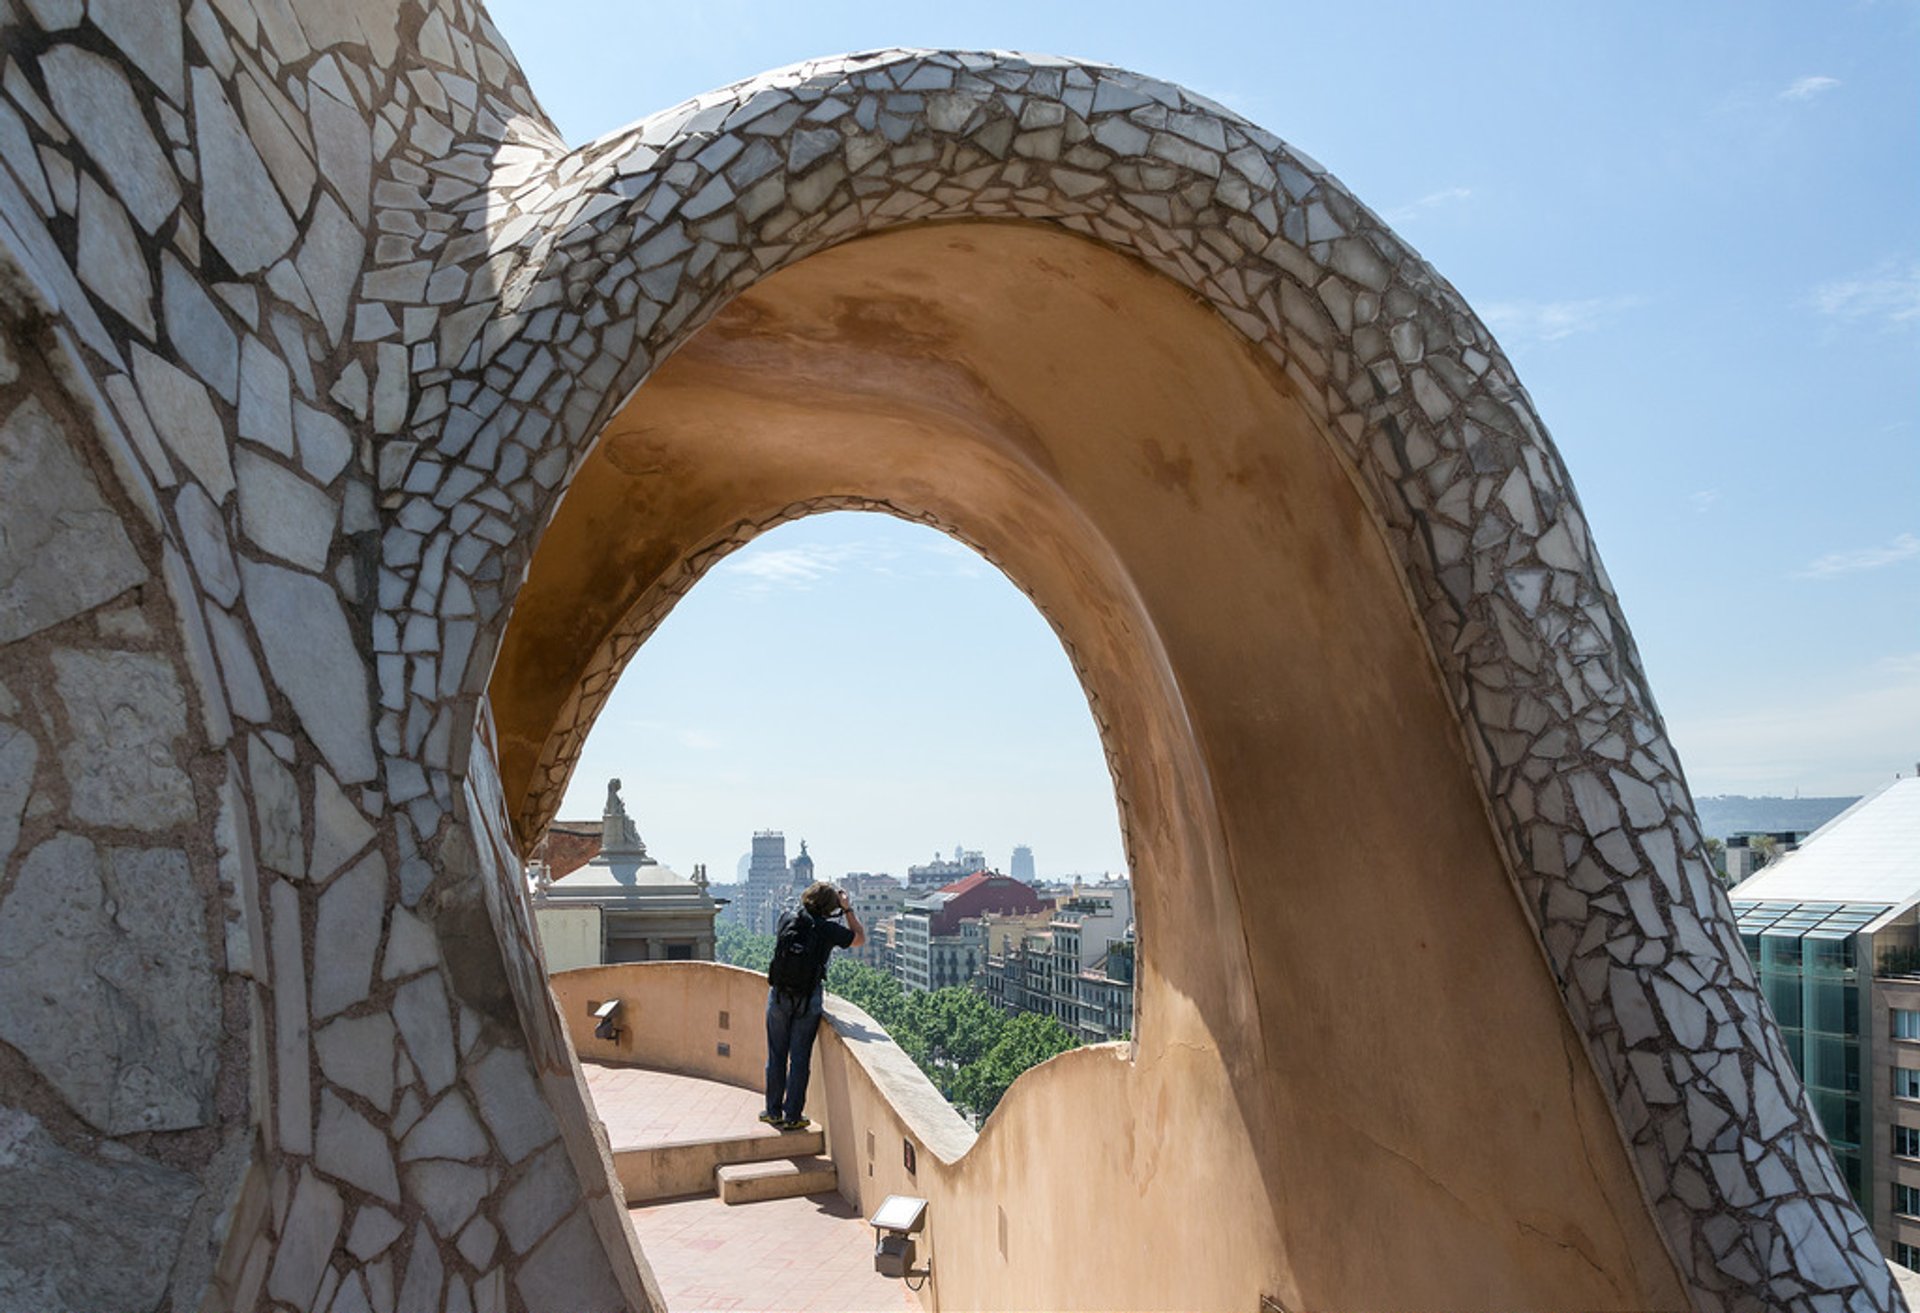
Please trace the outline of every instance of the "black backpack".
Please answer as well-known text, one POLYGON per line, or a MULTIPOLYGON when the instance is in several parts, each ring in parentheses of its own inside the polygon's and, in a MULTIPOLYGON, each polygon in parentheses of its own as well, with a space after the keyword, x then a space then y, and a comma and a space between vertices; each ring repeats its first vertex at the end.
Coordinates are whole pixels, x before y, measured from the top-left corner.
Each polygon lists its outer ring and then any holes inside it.
POLYGON ((785 993, 802 996, 810 995, 819 982, 820 972, 817 950, 820 923, 809 911, 783 914, 779 923, 774 953, 767 972, 769 984, 785 993))

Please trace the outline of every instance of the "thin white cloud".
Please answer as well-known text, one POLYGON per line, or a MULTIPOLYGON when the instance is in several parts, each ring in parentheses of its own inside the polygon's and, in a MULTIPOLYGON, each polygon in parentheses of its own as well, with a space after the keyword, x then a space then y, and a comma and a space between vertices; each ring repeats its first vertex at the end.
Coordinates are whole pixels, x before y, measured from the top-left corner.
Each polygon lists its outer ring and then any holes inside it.
POLYGON ((1422 214, 1440 208, 1460 204, 1470 199, 1474 194, 1471 188, 1456 186, 1432 192, 1408 204, 1389 211, 1386 217, 1391 223, 1405 223, 1417 218, 1422 214))
POLYGON ((730 576, 738 587, 752 593, 767 593, 779 588, 806 592, 833 576, 860 574, 898 578, 978 578, 987 574, 987 564, 973 549, 942 534, 919 535, 905 549, 882 540, 787 546, 750 545, 724 560, 715 571, 730 576))
POLYGON ((782 587, 805 589, 857 560, 866 550, 859 544, 823 544, 785 547, 747 547, 722 562, 716 571, 743 577, 753 586, 763 589, 782 587))
POLYGON ((1551 342, 1602 328, 1619 315, 1644 303, 1644 298, 1635 293, 1606 297, 1545 302, 1527 301, 1499 302, 1484 306, 1482 314, 1496 335, 1509 342, 1551 342))
POLYGON ((1689 500, 1697 513, 1702 514, 1709 513, 1722 497, 1718 489, 1706 489, 1697 491, 1689 495, 1689 500))
POLYGON ((1840 80, 1829 76, 1819 75, 1809 75, 1800 77, 1778 93, 1778 99, 1796 101, 1810 100, 1841 85, 1840 80))
POLYGON ((724 746, 717 736, 702 730, 689 728, 678 731, 676 738, 681 745, 694 751, 712 751, 724 746))
POLYGON ((1886 545, 1824 555, 1794 573, 1793 578, 1818 579, 1882 568, 1920 557, 1920 536, 1902 532, 1886 545))
POLYGON ((1903 265, 1890 261, 1856 277, 1828 281, 1815 287, 1809 298, 1813 307, 1822 315, 1845 320, 1880 320, 1891 326, 1920 325, 1920 260, 1903 265))

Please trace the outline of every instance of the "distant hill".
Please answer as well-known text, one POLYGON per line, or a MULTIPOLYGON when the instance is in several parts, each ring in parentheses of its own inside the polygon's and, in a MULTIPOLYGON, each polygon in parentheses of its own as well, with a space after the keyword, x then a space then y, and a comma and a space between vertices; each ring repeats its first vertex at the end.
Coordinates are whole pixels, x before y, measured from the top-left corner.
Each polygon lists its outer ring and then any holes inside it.
POLYGON ((1704 835, 1723 839, 1732 834, 1750 831, 1809 831, 1817 828, 1856 802, 1858 797, 1751 797, 1739 795, 1695 798, 1695 805, 1704 835))

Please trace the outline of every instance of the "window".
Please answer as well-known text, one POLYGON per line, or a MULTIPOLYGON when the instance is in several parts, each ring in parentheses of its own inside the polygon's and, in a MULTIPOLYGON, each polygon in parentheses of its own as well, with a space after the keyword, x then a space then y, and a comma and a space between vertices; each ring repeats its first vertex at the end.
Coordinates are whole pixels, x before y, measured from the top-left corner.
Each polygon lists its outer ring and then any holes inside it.
POLYGON ((1893 1073, 1893 1097, 1920 1099, 1920 1070, 1901 1067, 1895 1067, 1893 1073))
POLYGON ((1920 1269, 1920 1247, 1897 1241, 1894 1246, 1894 1261, 1900 1265, 1912 1269, 1920 1269))
POLYGON ((1899 1009, 1892 1009, 1892 1037, 1899 1039, 1920 1040, 1920 1010, 1899 1009))
POLYGON ((1896 1124, 1893 1128, 1894 1142, 1894 1152, 1898 1157, 1920 1158, 1920 1129, 1896 1124))
POLYGON ((1909 1216, 1920 1216, 1920 1188, 1895 1183, 1894 1188, 1894 1211, 1898 1214, 1909 1216))

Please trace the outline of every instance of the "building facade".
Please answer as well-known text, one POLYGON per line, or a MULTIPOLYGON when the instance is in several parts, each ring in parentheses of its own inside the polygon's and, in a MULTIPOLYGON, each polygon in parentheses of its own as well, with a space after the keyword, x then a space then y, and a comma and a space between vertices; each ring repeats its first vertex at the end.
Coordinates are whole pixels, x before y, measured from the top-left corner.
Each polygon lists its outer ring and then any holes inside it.
POLYGON ((980 946, 976 988, 1007 1013, 1030 1012, 1053 1017, 1087 1043, 1101 1042, 1131 1036, 1134 1023, 1134 936, 1129 885, 1123 880, 1081 887, 1083 896, 1065 898, 1058 907, 1037 914, 988 916, 964 924, 980 946))
POLYGON ((792 872, 787 860, 784 833, 776 830, 761 830, 752 835, 751 855, 744 888, 738 904, 738 919, 747 929, 756 933, 773 933, 781 911, 791 903, 792 872))
POLYGON ((1866 797, 1738 885, 1730 892, 1742 940, 1847 1186, 1871 1223, 1882 1253, 1906 1266, 1920 1262, 1920 778, 1908 778, 1866 797))
POLYGON ((1050 992, 1042 1009, 1078 1035, 1084 1031, 1082 1013, 1086 1002, 1082 979, 1095 963, 1107 957, 1110 945, 1127 937, 1131 921, 1130 887, 1124 882, 1107 886, 1083 886, 1059 906, 1050 922, 1052 963, 1047 975, 1050 992))
POLYGON ((892 928, 905 902, 907 891, 898 879, 885 873, 851 872, 844 877, 841 884, 867 934, 866 942, 858 948, 841 951, 852 960, 889 972, 893 971, 892 928))
POLYGON ((942 858, 936 853, 929 863, 908 866, 908 889, 922 892, 939 889, 953 882, 987 869, 983 851, 956 846, 952 859, 942 858))
POLYGON ((957 881, 921 898, 909 898, 896 919, 896 970, 903 987, 925 991, 969 982, 985 963, 984 939, 977 925, 970 933, 963 924, 991 913, 1033 914, 1046 910, 1046 904, 1031 887, 1002 874, 981 872, 957 881))
POLYGON ((1033 853, 1030 846, 1022 844, 1013 848, 1008 870, 1012 878, 1031 884, 1036 880, 1036 872, 1033 853))
POLYGON ((1080 974, 1080 1036, 1084 1042, 1093 1043, 1130 1038, 1134 1030, 1134 983, 1135 945, 1130 925, 1126 939, 1109 944, 1107 953, 1080 974))
POLYGON ((1733 834, 1726 838, 1721 858, 1724 875, 1729 883, 1736 885, 1755 874, 1771 862, 1795 850, 1810 832, 1804 831, 1746 831, 1733 834))
POLYGON ((704 866, 695 866, 692 878, 680 875, 651 857, 620 797, 620 780, 610 780, 599 848, 589 860, 559 878, 548 880, 543 870, 536 879, 534 910, 552 970, 570 966, 665 960, 714 960, 714 925, 719 907, 709 893, 704 866), (597 953, 591 940, 598 934, 597 953))

